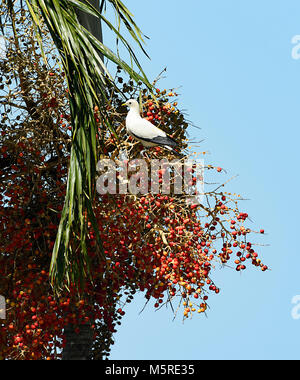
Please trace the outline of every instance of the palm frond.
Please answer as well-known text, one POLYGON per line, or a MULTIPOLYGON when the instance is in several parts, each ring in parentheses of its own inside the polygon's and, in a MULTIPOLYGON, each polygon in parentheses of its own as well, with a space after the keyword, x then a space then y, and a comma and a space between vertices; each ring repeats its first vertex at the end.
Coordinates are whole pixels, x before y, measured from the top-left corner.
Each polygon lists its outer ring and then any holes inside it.
MULTIPOLYGON (((99 258, 105 260, 100 236, 93 209, 93 202, 95 195, 95 187, 97 156, 97 134, 98 128, 94 115, 94 108, 96 104, 105 120, 106 116, 106 86, 108 80, 112 80, 102 58, 102 56, 119 66, 130 75, 133 80, 143 82, 147 87, 152 88, 133 50, 127 41, 121 34, 100 12, 87 2, 79 0, 26 0, 30 12, 38 34, 41 23, 45 22, 59 52, 64 70, 67 78, 72 126, 72 143, 66 195, 56 240, 53 251, 50 270, 51 282, 54 288, 58 290, 64 285, 68 286, 70 282, 79 284, 90 274, 90 264, 87 249, 87 222, 91 223, 97 238, 99 258), (137 68, 140 74, 96 38, 79 23, 76 13, 77 9, 94 17, 99 17, 125 46, 137 68)), ((119 0, 111 0, 110 2, 135 41, 142 47, 142 36, 129 11, 119 0)), ((112 133, 116 134, 112 125, 106 125, 112 133)), ((37 37, 41 44, 41 36, 37 37)), ((105 5, 102 1, 101 8, 105 5)))

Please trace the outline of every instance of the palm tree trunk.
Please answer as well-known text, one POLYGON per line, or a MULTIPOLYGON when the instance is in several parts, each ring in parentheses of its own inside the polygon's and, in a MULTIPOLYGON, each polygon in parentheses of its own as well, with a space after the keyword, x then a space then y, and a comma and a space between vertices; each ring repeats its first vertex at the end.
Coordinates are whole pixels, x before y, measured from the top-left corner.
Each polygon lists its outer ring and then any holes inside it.
MULTIPOLYGON (((80 24, 83 26, 90 32, 102 43, 103 41, 102 29, 101 20, 86 13, 79 10, 76 11, 80 24)), ((102 5, 102 3, 100 7, 100 0, 88 0, 91 5, 96 9, 101 11, 102 5)), ((100 54, 101 59, 103 60, 103 56, 104 55, 100 54)))
MULTIPOLYGON (((93 331, 91 328, 90 324, 81 325, 79 332, 74 330, 73 326, 71 325, 66 326, 64 333, 66 340, 66 344, 63 350, 62 360, 89 360, 91 356, 91 352, 93 341, 93 331)), ((90 32, 101 42, 103 42, 101 20, 86 13, 78 10, 76 13, 80 24, 86 28, 90 32)), ((87 0, 98 10, 100 10, 100 0, 87 0)), ((101 55, 101 59, 103 60, 103 56, 101 55)))
POLYGON ((74 330, 74 326, 68 325, 65 329, 64 333, 66 340, 66 344, 63 350, 62 360, 89 360, 91 357, 91 351, 93 340, 93 331, 89 324, 81 325, 79 332, 74 330))

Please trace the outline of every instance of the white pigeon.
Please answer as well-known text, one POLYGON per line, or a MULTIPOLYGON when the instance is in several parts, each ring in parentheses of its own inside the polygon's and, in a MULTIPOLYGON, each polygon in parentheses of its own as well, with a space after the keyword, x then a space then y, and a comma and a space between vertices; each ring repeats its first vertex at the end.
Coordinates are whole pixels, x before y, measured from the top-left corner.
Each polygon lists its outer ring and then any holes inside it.
POLYGON ((173 149, 179 144, 165 133, 165 132, 158 128, 146 119, 141 117, 139 103, 134 99, 130 99, 123 104, 129 107, 129 111, 126 118, 126 127, 128 134, 135 138, 137 140, 141 142, 145 147, 162 146, 168 149, 177 155, 181 156, 177 151, 173 149))

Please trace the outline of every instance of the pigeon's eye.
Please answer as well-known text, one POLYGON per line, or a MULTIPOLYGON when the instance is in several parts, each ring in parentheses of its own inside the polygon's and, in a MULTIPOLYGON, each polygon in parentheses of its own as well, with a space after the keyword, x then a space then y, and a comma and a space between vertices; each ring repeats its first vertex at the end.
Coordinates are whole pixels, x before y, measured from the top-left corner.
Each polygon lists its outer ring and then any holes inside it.
POLYGON ((131 102, 129 102, 129 105, 131 105, 131 102))

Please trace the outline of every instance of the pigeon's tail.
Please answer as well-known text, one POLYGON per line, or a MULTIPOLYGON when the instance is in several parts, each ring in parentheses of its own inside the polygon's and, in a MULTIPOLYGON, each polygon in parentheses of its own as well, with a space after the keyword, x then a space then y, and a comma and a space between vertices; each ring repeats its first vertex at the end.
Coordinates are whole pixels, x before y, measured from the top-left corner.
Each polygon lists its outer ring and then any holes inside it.
POLYGON ((181 153, 177 152, 174 148, 178 146, 178 144, 175 140, 168 136, 164 137, 155 137, 153 140, 156 144, 160 145, 166 148, 176 155, 177 156, 182 158, 183 156, 181 153))
POLYGON ((132 135, 139 140, 143 142, 150 143, 154 145, 162 146, 162 147, 166 148, 171 151, 176 155, 182 158, 184 156, 173 148, 178 146, 178 144, 175 140, 168 136, 157 136, 153 138, 147 138, 139 136, 136 135, 131 132, 132 135))
POLYGON ((157 136, 152 139, 152 142, 156 143, 156 144, 165 146, 174 147, 178 146, 178 144, 175 140, 168 136, 157 136))

